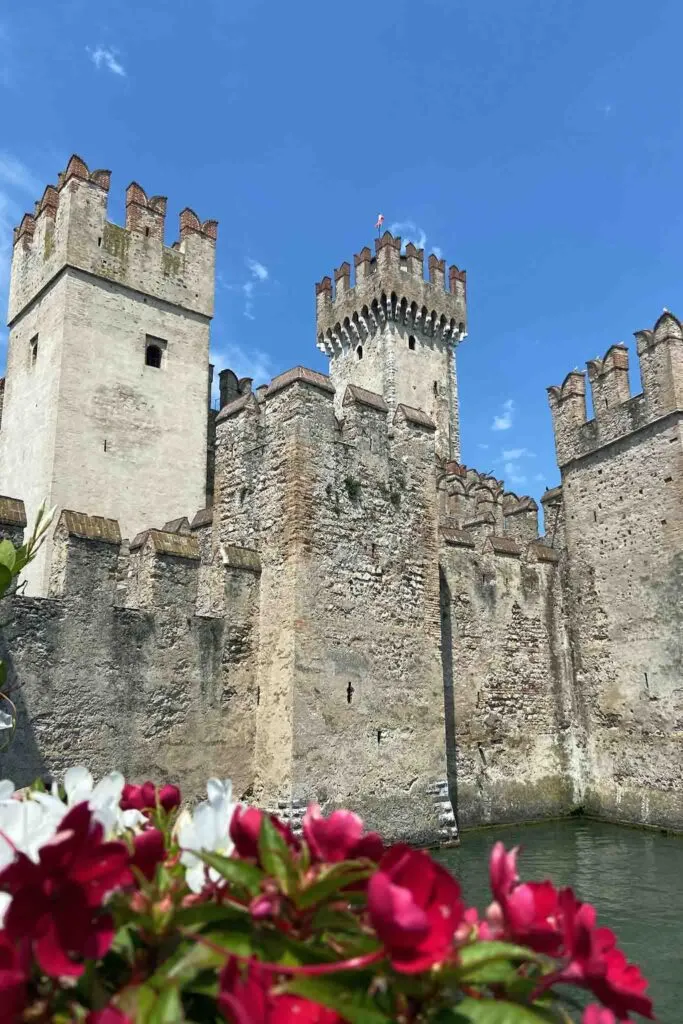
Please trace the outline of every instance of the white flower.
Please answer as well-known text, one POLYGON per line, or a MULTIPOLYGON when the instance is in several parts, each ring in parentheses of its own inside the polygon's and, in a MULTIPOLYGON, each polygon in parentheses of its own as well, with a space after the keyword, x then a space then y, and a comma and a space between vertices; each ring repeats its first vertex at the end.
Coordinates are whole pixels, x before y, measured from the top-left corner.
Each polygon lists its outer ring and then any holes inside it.
POLYGON ((66 795, 66 804, 59 798, 57 784, 53 784, 51 794, 37 792, 32 794, 32 798, 61 817, 65 816, 69 809, 83 802, 87 802, 95 820, 102 824, 107 837, 147 821, 139 811, 133 810, 122 811, 119 805, 125 781, 122 773, 112 772, 96 784, 91 773, 83 766, 76 766, 67 770, 64 779, 64 787, 66 795))
MULTIPOLYGON (((22 800, 4 799, 8 792, 13 791, 13 783, 0 782, 0 859, 0 870, 11 864, 17 851, 21 852, 37 863, 39 850, 55 833, 62 815, 55 815, 51 809, 44 807, 30 799, 22 800)), ((0 893, 0 928, 10 897, 6 894, 0 893)))
MULTIPOLYGON (((180 859, 186 869, 186 880, 189 887, 195 893, 201 892, 206 881, 207 866, 193 851, 215 852, 227 856, 233 851, 233 844, 229 834, 230 821, 236 805, 232 801, 232 784, 230 780, 221 781, 214 778, 207 782, 207 800, 199 805, 192 816, 184 811, 178 822, 178 842, 183 852, 180 859)), ((220 877, 215 870, 208 868, 208 877, 215 882, 220 877)))

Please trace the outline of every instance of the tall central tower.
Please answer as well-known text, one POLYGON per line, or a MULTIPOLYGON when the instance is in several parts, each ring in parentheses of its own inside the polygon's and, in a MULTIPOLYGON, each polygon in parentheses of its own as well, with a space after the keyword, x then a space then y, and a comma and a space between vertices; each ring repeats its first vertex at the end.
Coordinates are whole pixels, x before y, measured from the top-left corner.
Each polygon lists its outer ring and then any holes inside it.
POLYGON ((317 307, 317 346, 330 356, 330 374, 340 403, 348 383, 382 395, 391 411, 401 404, 426 412, 437 423, 436 452, 443 459, 459 459, 460 449, 455 347, 466 335, 466 272, 451 265, 446 288, 446 262, 432 253, 428 260, 429 280, 424 279, 424 251, 408 243, 402 255, 401 239, 387 232, 375 241, 375 257, 367 246, 354 257, 355 281, 351 286, 351 265, 346 261, 334 272, 335 290, 329 276, 316 285, 317 307))
MULTIPOLYGON (((106 220, 110 172, 92 171, 74 155, 55 186, 47 187, 33 214, 26 214, 15 233, 9 304, 9 339, 4 406, 0 431, 0 493, 24 499, 30 523, 40 502, 119 520, 124 537, 190 513, 205 505, 210 321, 213 313, 216 221, 201 222, 189 208, 180 214, 180 240, 168 248, 164 243, 165 197, 150 197, 135 183, 127 187, 125 228, 106 220)), ((43 594, 47 591, 48 546, 27 572, 29 592, 43 594)))

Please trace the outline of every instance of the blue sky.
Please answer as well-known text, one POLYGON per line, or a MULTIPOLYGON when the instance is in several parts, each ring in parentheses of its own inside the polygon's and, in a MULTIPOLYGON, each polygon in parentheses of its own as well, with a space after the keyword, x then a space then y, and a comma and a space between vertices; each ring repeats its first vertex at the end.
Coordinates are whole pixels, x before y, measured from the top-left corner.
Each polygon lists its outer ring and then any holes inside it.
POLYGON ((150 192, 169 195, 168 242, 175 236, 177 213, 185 204, 220 222, 213 358, 261 381, 297 362, 325 370, 327 362, 314 346, 314 282, 372 240, 375 217, 414 226, 403 231, 468 270, 469 335, 458 354, 464 462, 505 477, 510 489, 537 495, 558 481, 545 387, 656 319, 664 306, 683 313, 683 94, 676 50, 683 31, 683 4, 666 0, 645 5, 634 0, 376 0, 338 4, 265 0, 87 0, 0 0, 0 302, 4 307, 11 229, 75 150, 92 166, 114 170, 109 216, 122 221, 124 187, 135 178, 150 192))

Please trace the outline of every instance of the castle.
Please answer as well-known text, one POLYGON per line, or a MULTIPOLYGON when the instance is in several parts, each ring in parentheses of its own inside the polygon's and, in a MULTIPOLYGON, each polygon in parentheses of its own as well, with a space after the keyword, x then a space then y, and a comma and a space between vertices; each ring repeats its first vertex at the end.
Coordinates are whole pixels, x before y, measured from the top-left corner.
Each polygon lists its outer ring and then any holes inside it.
POLYGON ((549 392, 562 485, 543 495, 545 534, 539 538, 537 503, 460 462, 455 349, 466 333, 466 273, 431 255, 425 281, 424 252, 387 234, 316 286, 317 344, 330 358, 329 376, 298 366, 256 389, 227 370, 220 374, 220 411, 210 409, 209 327, 212 314, 217 224, 183 210, 178 243, 164 245, 165 200, 133 184, 127 189, 125 228, 106 220, 110 175, 74 158, 15 232, 9 307, 10 334, 0 448, 0 531, 17 541, 43 497, 59 508, 53 535, 20 588, 1 603, 1 643, 19 719, 15 743, 0 759, 0 773, 21 784, 85 761, 97 775, 116 767, 130 777, 178 780, 192 796, 210 775, 232 775, 237 792, 297 823, 307 802, 351 807, 387 836, 426 844, 453 841, 460 826, 560 816, 577 809, 607 819, 683 830, 683 327, 669 312, 637 337, 643 393, 630 396, 627 348, 617 344, 587 366, 595 416, 586 418, 586 374, 575 370, 549 392))

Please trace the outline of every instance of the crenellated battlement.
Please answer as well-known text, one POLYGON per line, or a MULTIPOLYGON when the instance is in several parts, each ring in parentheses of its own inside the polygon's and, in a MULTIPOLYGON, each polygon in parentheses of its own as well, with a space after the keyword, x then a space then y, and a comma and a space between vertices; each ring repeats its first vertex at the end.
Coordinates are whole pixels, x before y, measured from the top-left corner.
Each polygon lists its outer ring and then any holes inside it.
POLYGON ((15 231, 10 291, 9 320, 11 324, 47 284, 66 268, 99 277, 208 317, 213 313, 215 245, 217 237, 217 221, 201 221, 193 210, 186 208, 179 215, 179 239, 169 247, 164 241, 167 200, 162 196, 151 196, 135 181, 126 189, 126 219, 124 228, 107 220, 107 204, 111 175, 108 170, 90 170, 82 158, 73 155, 56 183, 47 186, 33 213, 26 213, 15 231))
POLYGON ((388 231, 375 241, 375 256, 367 246, 354 256, 354 280, 352 284, 350 263, 344 262, 334 272, 334 288, 331 277, 324 277, 316 286, 318 348, 332 356, 356 347, 377 332, 389 321, 401 324, 413 331, 428 337, 437 337, 455 344, 466 335, 466 272, 455 266, 449 267, 447 287, 445 261, 432 254, 428 258, 428 279, 424 279, 424 250, 409 242, 402 255, 400 237, 395 237, 388 231))
POLYGON ((629 352, 624 344, 612 345, 601 359, 587 361, 587 375, 593 406, 593 418, 588 421, 586 397, 587 386, 586 373, 578 370, 571 371, 560 386, 547 388, 553 418, 558 464, 562 466, 639 429, 673 412, 683 411, 683 325, 666 309, 651 330, 636 331, 637 351, 643 388, 642 394, 631 396, 629 381, 629 352))

